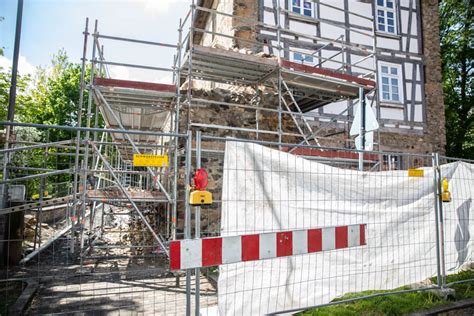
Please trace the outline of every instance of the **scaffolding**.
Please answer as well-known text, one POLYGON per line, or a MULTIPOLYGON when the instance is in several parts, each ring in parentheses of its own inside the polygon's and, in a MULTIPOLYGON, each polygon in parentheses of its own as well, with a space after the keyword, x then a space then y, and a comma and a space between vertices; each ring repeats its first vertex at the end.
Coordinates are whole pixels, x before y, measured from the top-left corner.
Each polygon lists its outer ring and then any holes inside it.
MULTIPOLYGON (((174 44, 127 38, 99 33, 97 20, 91 33, 87 19, 84 34, 80 92, 77 127, 7 122, 1 124, 17 128, 24 127, 42 130, 62 130, 70 132, 71 138, 63 141, 24 145, 7 139, 14 147, 0 152, 6 156, 14 152, 43 148, 57 148, 59 154, 71 158, 68 168, 55 170, 43 169, 39 173, 3 181, 4 185, 41 178, 41 193, 47 179, 60 175, 68 175, 69 188, 67 194, 48 200, 41 196, 39 201, 10 207, 0 211, 2 215, 32 211, 37 214, 34 250, 21 258, 22 265, 39 258, 39 254, 60 239, 65 239, 69 256, 78 256, 81 268, 91 260, 111 260, 119 257, 154 258, 162 271, 168 271, 168 245, 171 240, 192 237, 191 207, 187 203, 193 159, 200 168, 201 151, 209 154, 220 152, 224 149, 201 144, 201 139, 231 135, 251 140, 270 141, 282 150, 314 159, 351 164, 364 163, 371 168, 381 164, 381 156, 349 154, 343 157, 330 148, 322 147, 318 150, 304 150, 304 146, 320 146, 323 141, 332 141, 331 137, 321 135, 326 128, 341 123, 347 128, 351 121, 344 118, 350 109, 359 102, 364 108, 366 98, 375 102, 377 98, 375 76, 376 55, 374 29, 363 32, 338 25, 343 32, 354 31, 370 38, 373 45, 366 47, 346 42, 343 35, 333 38, 298 33, 281 25, 279 17, 287 11, 279 6, 274 8, 275 24, 271 25, 196 5, 193 0, 189 10, 178 26, 178 42, 174 44), (104 41, 139 44, 144 48, 157 47, 173 51, 173 63, 169 68, 120 62, 106 58, 104 41), (207 108, 241 109, 255 118, 251 127, 197 122, 191 112, 195 110, 205 113, 207 108), (197 26, 196 17, 203 12, 213 19, 226 19, 248 26, 256 35, 266 33, 275 40, 247 39, 197 26), (166 84, 125 80, 110 77, 110 68, 118 66, 172 74, 172 81, 166 84), (41 215, 47 206, 65 210, 57 235, 41 242, 41 215), (290 60, 290 54, 299 51, 282 45, 282 37, 298 37, 297 43, 310 43, 315 47, 310 53, 318 62, 311 65, 290 60), (245 95, 245 102, 216 100, 199 93, 201 87, 215 88, 217 86, 245 95), (168 156, 169 167, 136 167, 133 162, 135 153, 168 156), (350 106, 331 118, 316 123, 314 110, 339 101, 351 101, 350 106), (195 39, 202 38, 224 39, 252 48, 243 52, 234 49, 204 44, 195 39), (262 128, 261 115, 273 118, 276 124, 262 128), (274 97, 274 103, 264 104, 261 97, 262 91, 274 97), (346 54, 360 56, 352 62, 347 62, 346 54), (180 216, 184 223, 182 229, 177 226, 180 216), (141 239, 130 236, 134 234, 141 235, 141 239), (90 78, 85 77, 89 66, 90 78), (125 234, 128 242, 122 242, 125 234), (88 59, 89 44, 91 53, 88 59)), ((186 271, 186 311, 191 309, 191 272, 186 271)), ((200 211, 196 208, 194 236, 198 238, 201 234, 200 211)), ((351 140, 345 138, 344 143, 349 148, 355 146, 351 140)), ((173 275, 176 285, 181 286, 180 275, 173 275)), ((195 284, 199 296, 199 277, 195 284)), ((332 23, 322 19, 319 23, 332 23)), ((373 23, 372 18, 362 17, 373 23)), ((198 297, 195 306, 199 310, 198 297)))
MULTIPOLYGON (((82 140, 87 143, 84 162, 92 152, 92 174, 98 169, 119 180, 120 172, 130 174, 134 153, 167 154, 172 164, 165 174, 148 167, 139 176, 148 178, 147 187, 140 187, 146 192, 157 192, 147 198, 165 205, 169 213, 166 236, 154 238, 162 245, 165 240, 176 238, 178 176, 180 153, 179 133, 186 135, 193 130, 206 130, 211 135, 220 135, 227 130, 237 131, 248 138, 260 139, 261 135, 275 136, 274 140, 282 143, 285 136, 292 137, 300 144, 320 145, 319 134, 331 121, 317 128, 311 122, 311 110, 342 100, 365 100, 366 95, 372 95, 372 101, 376 99, 375 68, 375 47, 365 47, 345 42, 343 34, 334 39, 303 34, 282 27, 278 18, 274 26, 200 6, 193 3, 178 28, 178 44, 171 44, 99 34, 97 20, 92 35, 91 77, 88 86, 83 78, 81 96, 86 88, 89 93, 87 107, 78 111, 87 111, 87 118, 91 116, 94 100, 107 129, 151 131, 161 135, 130 135, 126 133, 110 133, 111 142, 115 144, 119 158, 117 168, 111 167, 101 154, 98 132, 91 140, 87 130, 82 140), (103 40, 139 44, 145 47, 154 46, 175 50, 172 66, 168 68, 119 62, 106 59, 104 52, 103 40), (249 104, 210 100, 203 97, 194 97, 195 87, 204 82, 225 86, 250 87, 256 91, 269 88, 277 97, 277 104, 266 106, 257 102, 249 104), (269 31, 275 33, 276 43, 247 40, 227 34, 207 30, 196 26, 195 18, 201 12, 209 14, 211 20, 220 17, 229 19, 234 23, 244 23, 256 31, 269 31), (210 106, 240 108, 255 112, 255 127, 227 126, 194 122, 190 112, 193 107, 203 112, 210 106), (109 66, 118 66, 173 73, 173 82, 166 84, 114 79, 110 77, 109 66), (297 35, 300 41, 309 40, 317 43, 317 48, 312 54, 318 61, 316 67, 288 60, 288 55, 296 50, 283 47, 280 41, 282 36, 297 35), (277 52, 274 54, 250 54, 218 47, 205 46, 195 43, 196 34, 211 35, 214 39, 223 38, 257 47, 260 52, 277 52), (259 129, 259 115, 262 111, 279 118, 274 130, 259 129), (282 122, 284 115, 295 125, 292 131, 285 131, 282 122), (345 60, 344 54, 360 54, 359 59, 350 64, 345 60), (183 108, 187 110, 187 116, 182 120, 183 108), (327 49, 331 58, 323 57, 327 49), (369 61, 374 67, 364 66, 369 61)), ((140 215, 139 207, 133 206, 135 202, 146 202, 147 196, 127 196, 128 182, 119 181, 120 194, 116 197, 97 188, 82 195, 96 204, 100 200, 128 201, 140 215)), ((375 43, 374 30, 362 33, 375 43)), ((93 125, 89 118, 84 126, 99 128, 97 118, 93 125)), ((86 27, 83 51, 87 50, 88 31, 86 27)), ((277 6, 274 11, 278 16, 286 11, 277 6)), ((86 186, 87 175, 81 175, 82 186, 86 186)), ((339 120, 346 110, 334 116, 334 120, 339 120)), ((88 170, 87 162, 82 169, 88 170)), ((100 186, 100 177, 96 185, 100 186)))
MULTIPOLYGON (((255 111, 256 123, 253 129, 209 124, 205 125, 188 121, 188 127, 224 130, 233 130, 247 133, 246 137, 258 138, 260 134, 278 135, 278 142, 282 141, 284 136, 300 137, 301 143, 320 145, 318 133, 333 122, 340 120, 352 107, 355 103, 340 113, 331 117, 329 121, 320 128, 314 125, 314 110, 331 103, 343 100, 364 100, 367 95, 373 102, 377 99, 375 79, 376 59, 375 49, 376 45, 374 27, 370 32, 339 25, 343 34, 347 31, 352 31, 368 38, 373 43, 370 47, 344 42, 344 34, 334 39, 299 33, 282 26, 279 18, 283 13, 292 14, 278 5, 271 13, 275 15, 275 24, 271 25, 258 21, 199 6, 193 5, 180 26, 180 30, 189 27, 189 33, 184 37, 187 50, 183 52, 182 72, 189 83, 186 98, 182 103, 189 108, 217 104, 210 100, 196 99, 191 92, 194 82, 204 81, 234 86, 253 87, 256 92, 263 86, 271 88, 278 96, 278 104, 271 107, 264 107, 258 103, 254 105, 219 102, 222 106, 239 107, 255 111), (209 21, 218 20, 222 23, 244 25, 257 35, 255 41, 201 28, 195 26, 195 16, 206 13, 209 21), (298 38, 295 45, 308 46, 308 42, 313 43, 314 48, 309 54, 318 61, 312 65, 290 61, 289 55, 300 50, 282 46, 282 36, 293 36, 298 38), (259 128, 258 115, 261 111, 278 116, 278 125, 275 129, 267 130, 259 128), (227 40, 250 48, 243 52, 220 48, 220 44, 212 45, 213 41, 219 43, 219 39, 227 40), (282 122, 283 115, 288 116, 295 125, 295 132, 283 131, 282 122), (207 35, 212 37, 211 48, 194 42, 195 35, 200 35, 200 39, 207 35), (354 54, 361 57, 350 63, 346 61, 346 54, 354 54), (274 38, 274 43, 270 40, 259 40, 258 34, 269 33, 268 38, 274 38)), ((339 11, 347 11, 318 1, 320 5, 328 6, 339 11)), ((334 24, 330 21, 322 20, 318 22, 334 24)), ((360 17, 371 22, 371 17, 360 17)), ((356 13, 346 12, 350 14, 361 16, 356 13)))

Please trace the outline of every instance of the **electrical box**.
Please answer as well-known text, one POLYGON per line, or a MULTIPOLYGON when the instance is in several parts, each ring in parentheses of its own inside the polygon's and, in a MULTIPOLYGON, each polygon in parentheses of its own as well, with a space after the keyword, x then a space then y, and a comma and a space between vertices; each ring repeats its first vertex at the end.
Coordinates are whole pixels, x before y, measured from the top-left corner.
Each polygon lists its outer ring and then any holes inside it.
POLYGON ((24 202, 25 200, 26 189, 25 185, 10 185, 8 188, 9 201, 12 202, 24 202))

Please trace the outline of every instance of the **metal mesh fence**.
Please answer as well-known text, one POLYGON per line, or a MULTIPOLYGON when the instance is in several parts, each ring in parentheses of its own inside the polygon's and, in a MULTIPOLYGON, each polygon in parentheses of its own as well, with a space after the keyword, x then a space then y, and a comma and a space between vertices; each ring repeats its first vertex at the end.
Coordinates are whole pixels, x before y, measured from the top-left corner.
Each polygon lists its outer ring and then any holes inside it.
MULTIPOLYGON (((443 255, 441 265, 443 276, 470 269, 472 264, 472 247, 471 234, 473 222, 472 214, 472 198, 474 193, 473 160, 463 160, 440 156, 439 158, 438 187, 440 215, 440 229, 442 233, 443 255), (447 196, 445 192, 449 192, 447 196)), ((464 280, 463 282, 470 282, 473 280, 464 280)))
MULTIPOLYGON (((364 153, 364 172, 358 172, 358 153, 351 150, 305 146, 289 148, 277 143, 253 142, 203 137, 203 165, 211 172, 212 184, 210 190, 218 194, 212 207, 202 208, 202 228, 207 236, 228 236, 365 224, 367 245, 363 247, 321 252, 313 254, 225 265, 205 272, 220 278, 218 284, 220 312, 224 314, 260 314, 288 310, 297 310, 331 301, 345 293, 369 290, 392 290, 408 284, 424 289, 437 286, 427 279, 437 274, 436 248, 436 223, 434 208, 432 156, 427 155, 364 153), (409 178, 407 169, 422 167, 426 170, 423 178, 409 178), (224 168, 220 179, 214 169, 224 168), (211 149, 206 153, 206 143, 211 149), (292 156, 284 151, 293 151, 292 156)), ((201 301, 204 305, 207 297, 201 297, 201 301)))
MULTIPOLYGON (((77 132, 86 131, 74 128, 41 126, 34 129, 37 134, 48 130, 52 135, 60 131, 65 141, 51 142, 46 138, 38 139, 35 143, 13 142, 8 150, 1 150, 2 155, 9 154, 7 170, 11 170, 8 181, 3 181, 10 189, 10 205, 0 211, 2 223, 0 282, 1 314, 91 314, 124 311, 152 314, 184 314, 186 295, 184 282, 179 273, 170 273, 167 255, 167 242, 172 237, 171 212, 178 202, 173 179, 177 169, 173 162, 177 152, 176 144, 185 146, 187 139, 186 135, 146 132, 92 129, 99 134, 93 141, 76 140, 77 132), (168 158, 168 167, 135 167, 130 159, 134 151, 132 143, 140 153, 162 155, 168 158), (147 142, 117 142, 115 134, 146 135, 147 142), (171 196, 171 200, 166 199, 165 190, 171 196), (158 181, 163 186, 163 190, 158 189, 158 181), (87 146, 89 156, 85 156, 87 146)), ((206 282, 201 287, 206 290, 206 282)))
MULTIPOLYGON (((207 266, 197 269, 171 270, 165 251, 144 223, 142 215, 169 251, 168 241, 172 239, 172 203, 164 203, 159 196, 147 196, 154 191, 154 180, 143 167, 134 167, 120 158, 118 147, 108 135, 90 146, 90 161, 78 170, 77 199, 67 198, 74 194, 74 161, 64 168, 73 168, 57 182, 57 175, 43 177, 53 205, 33 206, 29 209, 2 209, 2 219, 7 223, 2 242, 8 259, 2 268, 1 291, 4 312, 14 313, 16 305, 11 302, 19 293, 34 289, 26 314, 65 313, 88 313, 122 311, 162 314, 179 314, 198 312, 203 315, 228 314, 261 314, 294 311, 331 304, 336 297, 344 303, 347 294, 363 292, 361 298, 370 297, 369 291, 384 291, 384 295, 406 291, 425 290, 447 286, 445 276, 470 267, 472 256, 470 234, 473 185, 472 162, 431 155, 367 152, 362 155, 353 150, 203 136, 199 132, 191 143, 190 136, 177 135, 179 148, 158 149, 160 153, 172 156, 181 151, 177 170, 171 164, 166 172, 158 171, 158 177, 172 193, 175 169, 180 175, 176 195, 178 213, 176 234, 180 240, 253 236, 260 236, 258 260, 207 266), (197 207, 188 205, 187 186, 193 173, 202 166, 209 172, 208 190, 213 193, 213 205, 197 207), (291 233, 291 251, 280 256, 280 237, 291 233), (314 246, 313 241, 301 239, 302 232, 320 231, 320 246, 314 246), (87 193, 85 200, 81 186, 84 174, 92 175, 94 179, 86 178, 87 193), (449 202, 442 202, 446 189, 452 194, 449 202), (449 188, 442 188, 445 177, 449 188), (85 213, 81 214, 83 202, 85 213)), ((35 178, 11 177, 15 183, 20 181, 30 188, 27 197, 42 181, 29 185, 35 178)), ((73 144, 60 150, 66 154, 77 150, 73 144)), ((22 166, 37 167, 23 159, 22 166)), ((45 149, 36 154, 45 157, 45 149)))

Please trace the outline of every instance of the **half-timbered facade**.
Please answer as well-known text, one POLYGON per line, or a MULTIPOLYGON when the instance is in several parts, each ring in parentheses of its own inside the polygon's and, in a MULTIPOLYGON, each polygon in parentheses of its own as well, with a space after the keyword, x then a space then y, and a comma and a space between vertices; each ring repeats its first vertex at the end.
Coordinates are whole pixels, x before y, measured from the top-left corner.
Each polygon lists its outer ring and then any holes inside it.
MULTIPOLYGON (((377 91, 367 96, 381 126, 379 136, 380 148, 387 150, 405 150, 418 152, 443 151, 445 143, 444 120, 444 109, 441 82, 437 1, 405 0, 216 0, 201 0, 196 5, 228 14, 228 16, 214 15, 198 11, 195 26, 207 30, 195 38, 194 42, 206 46, 245 47, 256 52, 262 51, 289 61, 319 68, 329 69, 376 81, 377 91), (230 37, 220 37, 215 34, 227 33, 230 37), (258 41, 262 46, 249 44, 254 40, 258 41), (230 14, 243 19, 229 19, 230 14), (230 36, 243 39, 235 40, 230 36)), ((337 115, 333 127, 347 130, 353 119, 353 100, 334 102, 311 110, 309 114, 317 125, 327 121, 337 115)))

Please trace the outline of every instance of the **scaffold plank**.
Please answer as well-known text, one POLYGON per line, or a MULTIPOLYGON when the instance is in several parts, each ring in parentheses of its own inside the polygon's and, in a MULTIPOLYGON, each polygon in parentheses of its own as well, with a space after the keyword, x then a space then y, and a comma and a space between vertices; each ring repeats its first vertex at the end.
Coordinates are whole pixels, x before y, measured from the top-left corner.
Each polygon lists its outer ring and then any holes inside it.
POLYGON ((174 93, 176 92, 176 85, 156 83, 136 81, 116 79, 104 78, 95 78, 94 83, 95 85, 100 86, 118 87, 136 89, 145 90, 160 91, 174 93))
POLYGON ((306 65, 301 64, 285 60, 281 60, 281 65, 286 68, 291 69, 298 71, 319 75, 336 78, 350 82, 353 82, 367 87, 367 89, 371 89, 375 88, 376 84, 374 81, 347 74, 330 70, 324 68, 306 65))

